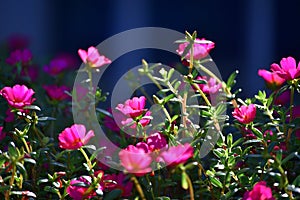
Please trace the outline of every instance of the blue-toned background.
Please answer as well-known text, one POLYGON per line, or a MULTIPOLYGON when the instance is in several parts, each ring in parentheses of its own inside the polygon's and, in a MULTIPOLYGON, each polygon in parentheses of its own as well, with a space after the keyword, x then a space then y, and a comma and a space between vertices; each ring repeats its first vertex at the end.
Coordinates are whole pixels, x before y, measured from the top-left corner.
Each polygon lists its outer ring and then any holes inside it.
MULTIPOLYGON (((281 57, 293 56, 299 61, 300 41, 299 37, 300 1, 294 0, 279 1, 273 0, 215 1, 183 1, 175 0, 171 1, 143 0, 80 1, 54 0, 43 1, 37 0, 20 1, 14 0, 8 1, 0 0, 0 40, 4 41, 9 35, 19 33, 29 37, 34 55, 40 58, 48 58, 60 52, 70 52, 77 55, 77 48, 87 48, 91 45, 96 45, 107 38, 119 32, 138 27, 155 26, 169 28, 182 32, 186 30, 190 32, 197 30, 199 37, 204 37, 215 42, 217 47, 210 53, 225 80, 234 69, 239 69, 240 73, 238 78, 239 84, 244 90, 243 95, 254 94, 257 89, 264 87, 263 80, 256 75, 259 68, 268 68, 271 63, 280 61, 281 57)), ((159 55, 146 52, 139 52, 119 61, 118 65, 126 67, 134 66, 145 56, 149 56, 151 62, 157 62, 163 60, 159 55)))

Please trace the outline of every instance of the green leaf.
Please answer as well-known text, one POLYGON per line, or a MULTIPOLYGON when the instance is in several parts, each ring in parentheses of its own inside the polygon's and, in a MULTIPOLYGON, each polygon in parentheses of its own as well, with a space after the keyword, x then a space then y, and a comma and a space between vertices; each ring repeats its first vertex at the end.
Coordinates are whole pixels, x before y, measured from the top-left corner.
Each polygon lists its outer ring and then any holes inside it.
POLYGON ((24 158, 24 161, 27 162, 28 162, 35 165, 36 163, 36 161, 34 159, 30 158, 24 158))
POLYGON ((295 179, 292 184, 298 187, 300 187, 300 175, 298 175, 295 179))
POLYGON ((122 190, 120 189, 115 189, 113 190, 107 194, 105 195, 104 200, 112 200, 117 199, 121 196, 122 192, 122 190))
POLYGON ((105 150, 107 148, 105 147, 101 147, 99 148, 93 152, 92 156, 91 154, 90 160, 94 160, 100 152, 105 150))
POLYGON ((44 179, 40 179, 37 181, 37 185, 38 185, 49 182, 49 179, 45 178, 44 179))
POLYGON ((213 186, 214 185, 216 187, 223 188, 222 184, 218 179, 214 177, 210 177, 210 180, 213 186))
POLYGON ((1 193, 6 191, 10 189, 10 186, 8 185, 4 185, 6 186, 0 186, 0 191, 1 193))
POLYGON ((35 105, 30 105, 23 107, 23 109, 34 110, 41 111, 40 107, 39 107, 35 105))
POLYGON ((207 81, 205 80, 194 80, 191 82, 198 84, 207 84, 207 81))
POLYGON ((185 49, 184 50, 181 56, 182 59, 184 59, 189 52, 193 45, 193 42, 189 42, 189 43, 185 49))
POLYGON ((181 183, 182 188, 186 190, 188 189, 188 181, 187 178, 188 180, 188 175, 184 172, 182 172, 181 183))
POLYGON ((4 165, 3 164, 6 162, 6 158, 2 155, 0 155, 0 167, 4 165))
POLYGON ((224 153, 220 152, 219 149, 214 149, 213 152, 218 158, 224 157, 224 153))
POLYGON ((238 70, 237 70, 233 72, 229 77, 226 84, 228 88, 229 87, 230 88, 234 86, 236 77, 239 72, 238 70))
POLYGON ((19 162, 17 162, 16 165, 19 170, 23 175, 26 179, 27 176, 27 172, 23 164, 19 162))
POLYGON ((276 151, 276 158, 281 166, 282 156, 282 150, 278 150, 280 151, 276 151))
POLYGON ((20 155, 20 153, 17 148, 13 142, 10 142, 8 146, 8 151, 10 156, 13 157, 18 158, 20 155))
POLYGON ((231 133, 227 135, 227 144, 230 149, 232 146, 233 137, 231 133))
POLYGON ((58 194, 59 190, 58 189, 51 186, 45 186, 44 191, 49 192, 56 194, 58 194))
POLYGON ((30 191, 11 191, 10 194, 15 195, 19 195, 23 196, 32 197, 36 198, 36 197, 35 193, 34 193, 30 191))
POLYGON ((251 139, 253 140, 248 140, 243 143, 243 145, 247 144, 256 143, 262 143, 262 140, 256 139, 251 139))
POLYGON ((94 150, 95 152, 96 148, 94 145, 84 145, 86 146, 82 146, 82 148, 94 150))
POLYGON ((235 147, 236 146, 244 140, 243 136, 242 138, 240 138, 233 143, 232 147, 235 147))
POLYGON ((100 108, 96 108, 96 112, 97 111, 103 114, 112 118, 113 117, 111 113, 107 111, 100 108))
POLYGON ((294 157, 298 154, 297 152, 293 152, 290 154, 282 160, 281 164, 283 165, 284 164, 288 161, 294 157))
POLYGON ((168 101, 174 97, 175 97, 175 94, 171 94, 169 95, 163 99, 163 104, 167 103, 168 101))
POLYGON ((263 139, 263 133, 261 131, 254 127, 252 127, 253 134, 254 133, 257 137, 259 139, 263 139))
POLYGON ((55 121, 56 119, 57 118, 50 117, 44 116, 46 117, 38 117, 38 121, 55 121))
POLYGON ((172 200, 168 197, 162 196, 164 197, 156 197, 155 200, 172 200))
POLYGON ((168 77, 167 75, 168 80, 170 80, 175 70, 174 68, 171 68, 168 73, 168 77))

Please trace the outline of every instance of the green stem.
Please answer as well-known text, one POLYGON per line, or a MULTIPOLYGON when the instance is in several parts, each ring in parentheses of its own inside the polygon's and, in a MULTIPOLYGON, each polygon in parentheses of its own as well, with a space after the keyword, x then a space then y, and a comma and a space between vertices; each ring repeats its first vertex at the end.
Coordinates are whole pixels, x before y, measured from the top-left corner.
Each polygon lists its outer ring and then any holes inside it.
POLYGON ((192 183, 190 178, 187 174, 186 178, 188 185, 190 196, 190 200, 194 200, 194 192, 192 183))
POLYGON ((9 200, 10 198, 10 192, 13 186, 13 185, 15 178, 16 168, 15 163, 12 163, 13 167, 11 177, 9 183, 10 188, 9 189, 5 194, 5 200, 9 200))
POLYGON ((155 80, 153 76, 151 75, 153 74, 147 73, 147 77, 157 86, 159 90, 162 90, 163 89, 161 85, 159 84, 157 80, 155 80))
POLYGON ((24 145, 27 152, 27 153, 31 153, 31 151, 24 137, 21 138, 21 139, 24 145))
POLYGON ((145 196, 140 184, 139 183, 136 177, 134 176, 131 177, 131 182, 132 180, 141 198, 141 200, 146 200, 145 196))
POLYGON ((87 164, 89 168, 90 172, 93 168, 91 162, 86 153, 83 149, 83 148, 80 147, 79 149, 83 155, 87 162, 87 164))
POLYGON ((87 70, 89 81, 90 91, 93 91, 93 87, 92 78, 92 70, 91 72, 92 69, 87 68, 87 70))
POLYGON ((211 106, 211 104, 209 100, 204 93, 200 88, 198 85, 199 84, 193 83, 192 82, 192 86, 195 87, 202 97, 208 106, 211 106))
POLYGON ((165 113, 166 116, 170 124, 172 123, 172 119, 171 119, 170 115, 167 110, 162 104, 161 106, 162 108, 164 113, 165 113))
MULTIPOLYGON (((295 89, 293 85, 291 89, 290 102, 290 112, 289 125, 292 121, 293 111, 294 98, 294 94, 295 90, 294 92, 295 89)), ((292 130, 292 128, 289 128, 288 130, 288 134, 286 138, 286 141, 285 141, 288 149, 288 142, 290 141, 292 130)))
POLYGON ((192 44, 192 47, 190 51, 190 55, 189 70, 189 74, 191 74, 193 69, 193 64, 194 60, 193 55, 194 57, 194 44, 192 44))
POLYGON ((149 178, 149 174, 147 174, 146 177, 148 184, 151 185, 151 190, 150 188, 152 199, 154 200, 155 198, 153 191, 152 183, 149 178))

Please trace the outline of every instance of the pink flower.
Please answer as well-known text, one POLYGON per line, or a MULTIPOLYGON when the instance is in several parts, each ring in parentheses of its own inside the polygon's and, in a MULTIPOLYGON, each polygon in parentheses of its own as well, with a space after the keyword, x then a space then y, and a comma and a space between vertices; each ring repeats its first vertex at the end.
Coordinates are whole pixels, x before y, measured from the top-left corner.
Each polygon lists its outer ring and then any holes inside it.
POLYGON ((11 52, 10 56, 6 59, 6 63, 13 66, 17 64, 17 63, 21 63, 23 65, 28 65, 29 63, 32 59, 32 54, 30 50, 26 49, 22 50, 24 51, 17 49, 19 50, 16 50, 12 52, 11 52))
POLYGON ((160 155, 160 156, 163 160, 167 166, 174 167, 180 164, 182 164, 186 162, 189 158, 193 157, 193 147, 189 144, 187 143, 183 145, 174 146, 170 147, 167 151, 163 151, 160 155))
POLYGON ((294 58, 293 57, 289 57, 287 58, 282 58, 282 60, 280 62, 280 67, 278 64, 274 63, 271 65, 271 71, 272 71, 278 74, 278 76, 282 78, 283 79, 288 80, 292 80, 298 78, 300 75, 300 63, 298 63, 298 67, 296 66, 296 62, 294 58))
POLYGON ((6 133, 4 132, 3 131, 3 126, 0 126, 0 141, 6 137, 6 133))
POLYGON ((129 145, 127 148, 123 149, 119 152, 120 161, 122 166, 130 173, 132 173, 138 176, 142 176, 147 173, 151 171, 151 169, 150 165, 152 161, 152 160, 151 156, 147 153, 144 147, 145 146, 140 145, 140 147, 132 146, 134 145, 129 145))
POLYGON ((236 118, 239 122, 244 124, 248 124, 253 121, 256 115, 256 108, 254 104, 250 104, 249 106, 243 106, 245 105, 238 107, 240 108, 235 108, 233 112, 232 113, 234 118, 236 118))
POLYGON ((35 98, 31 97, 34 95, 34 91, 33 90, 28 88, 24 85, 16 85, 12 87, 5 87, 1 90, 0 91, 0 95, 2 95, 7 101, 9 105, 15 108, 17 108, 19 109, 32 104, 35 100, 35 98))
POLYGON ((258 69, 258 75, 262 77, 265 80, 267 87, 273 90, 275 90, 279 88, 285 81, 286 80, 282 78, 275 72, 271 72, 264 69, 260 69, 259 71, 258 69))
POLYGON ((273 136, 274 134, 272 130, 266 130, 263 135, 266 140, 267 138, 267 142, 271 142, 271 140, 269 140, 274 138, 275 139, 273 136))
POLYGON ((120 121, 121 117, 122 119, 121 113, 117 112, 115 112, 113 113, 111 108, 109 108, 108 111, 109 113, 113 114, 113 118, 107 115, 106 114, 103 120, 103 122, 105 126, 106 127, 115 132, 119 132, 120 130, 120 129, 117 123, 116 122, 116 121, 120 121), (118 119, 115 119, 116 118, 118 119))
POLYGON ((217 83, 216 79, 212 77, 209 78, 209 79, 205 76, 199 76, 195 79, 198 80, 203 80, 207 81, 207 84, 198 84, 200 89, 206 94, 214 94, 218 92, 222 87, 222 84, 221 83, 217 83))
POLYGON ((55 76, 65 71, 66 70, 74 68, 75 64, 76 66, 76 61, 74 58, 67 54, 64 54, 57 56, 50 61, 49 65, 45 65, 43 68, 43 70, 47 73, 52 76, 55 76))
POLYGON ((292 108, 293 110, 293 114, 292 112, 293 119, 300 118, 300 106, 296 106, 292 108))
POLYGON ((272 195, 272 193, 271 188, 270 188, 266 186, 266 182, 262 181, 256 183, 251 191, 248 191, 244 194, 243 199, 244 200, 275 200, 275 199, 272 195))
POLYGON ((49 85, 44 86, 43 87, 46 91, 47 95, 53 100, 60 101, 64 100, 70 97, 69 95, 64 92, 66 91, 70 91, 70 89, 66 86, 49 85))
POLYGON ((77 149, 87 144, 92 137, 94 136, 94 132, 91 130, 86 133, 86 129, 84 125, 79 124, 75 124, 70 127, 65 129, 60 133, 58 137, 59 141, 59 146, 60 148, 72 150, 77 149))
POLYGON ((9 107, 8 110, 7 108, 5 115, 6 113, 6 116, 4 120, 6 122, 13 122, 15 118, 14 114, 9 107))
MULTIPOLYGON (((95 191, 93 190, 88 194, 84 194, 87 192, 88 188, 91 183, 91 177, 79 177, 78 179, 74 179, 70 181, 70 184, 67 189, 67 194, 68 192, 69 196, 75 200, 89 199, 97 195, 95 191), (74 185, 77 184, 80 183, 86 184, 86 187, 82 186, 78 186, 74 185)), ((102 191, 103 187, 102 189, 101 184, 98 189, 102 191)))
POLYGON ((157 132, 155 133, 154 133, 147 137, 146 142, 148 145, 150 151, 154 151, 162 149, 169 147, 168 146, 167 142, 165 138, 161 133, 157 132))
POLYGON ((133 118, 135 118, 141 115, 146 112, 146 109, 144 109, 146 102, 146 98, 143 96, 139 97, 133 97, 132 99, 126 100, 124 104, 118 104, 116 108, 117 110, 121 111, 124 115, 129 116, 133 118))
POLYGON ((129 124, 133 124, 129 127, 132 129, 136 129, 138 123, 144 127, 148 125, 149 124, 151 120, 150 119, 151 112, 149 111, 147 111, 144 116, 139 119, 126 118, 125 119, 123 115, 123 119, 121 121, 121 125, 126 126, 131 125, 129 124))
POLYGON ((37 77, 38 79, 39 73, 39 67, 34 65, 31 65, 25 68, 22 68, 20 76, 21 78, 26 77, 30 78, 31 81, 36 81, 37 77))
POLYGON ((106 64, 110 64, 111 62, 112 61, 99 53, 98 49, 92 46, 88 48, 88 51, 87 51, 80 49, 79 48, 78 53, 83 62, 87 64, 91 67, 98 68, 96 67, 100 67, 106 64))
MULTIPOLYGON (((213 42, 205 40, 204 38, 200 39, 197 38, 193 46, 194 54, 194 59, 199 60, 205 57, 209 54, 210 50, 214 48, 215 46, 215 44, 213 42)), ((177 50, 176 50, 178 54, 182 56, 182 55, 184 51, 188 45, 190 43, 186 42, 185 43, 179 44, 179 46, 177 50)), ((190 55, 191 51, 190 51, 186 54, 185 58, 189 60, 190 59, 190 55)))
POLYGON ((112 174, 110 175, 108 174, 103 177, 104 182, 105 180, 109 181, 110 180, 114 182, 116 184, 111 184, 107 187, 105 187, 109 189, 109 191, 116 189, 120 189, 122 192, 121 196, 124 197, 129 197, 131 194, 133 187, 133 183, 129 181, 126 175, 122 173, 118 173, 120 174, 112 174))
POLYGON ((278 96, 277 97, 274 101, 274 104, 277 105, 284 105, 288 103, 289 103, 290 99, 290 95, 291 91, 289 90, 287 90, 285 91, 278 96))
POLYGON ((8 47, 10 50, 23 49, 27 47, 29 43, 29 41, 28 37, 27 37, 23 35, 13 35, 9 37, 7 41, 8 47))

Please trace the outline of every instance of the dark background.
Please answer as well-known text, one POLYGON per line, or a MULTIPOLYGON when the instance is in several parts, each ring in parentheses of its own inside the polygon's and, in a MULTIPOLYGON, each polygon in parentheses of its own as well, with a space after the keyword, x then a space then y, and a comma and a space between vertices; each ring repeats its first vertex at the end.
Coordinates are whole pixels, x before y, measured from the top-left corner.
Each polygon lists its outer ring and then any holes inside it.
MULTIPOLYGON (((59 52, 69 52, 76 55, 79 48, 88 48, 91 44, 95 46, 107 38, 122 31, 139 27, 153 26, 173 29, 183 33, 186 30, 190 32, 197 30, 199 37, 204 37, 215 42, 217 47, 210 54, 216 63, 224 79, 235 69, 239 70, 238 84, 244 89, 243 95, 251 95, 264 86, 263 80, 256 75, 259 68, 269 68, 271 63, 280 61, 282 57, 293 56, 299 61, 300 43, 299 25, 300 13, 300 1, 294 0, 279 1, 275 0, 264 0, 196 1, 183 1, 175 0, 171 1, 155 0, 150 1, 142 0, 79 1, 45 0, 47 1, 34 0, 20 1, 14 0, 8 1, 0 0, 0 40, 3 41, 12 34, 21 34, 29 37, 31 44, 31 49, 36 57, 43 59, 50 58, 59 52)), ((134 65, 134 62, 125 64, 121 62, 120 65, 134 65)), ((147 56, 147 52, 141 52, 143 56, 147 56)), ((137 58, 137 62, 140 62, 140 54, 137 58)), ((158 62, 160 58, 156 59, 150 61, 158 62)))

